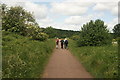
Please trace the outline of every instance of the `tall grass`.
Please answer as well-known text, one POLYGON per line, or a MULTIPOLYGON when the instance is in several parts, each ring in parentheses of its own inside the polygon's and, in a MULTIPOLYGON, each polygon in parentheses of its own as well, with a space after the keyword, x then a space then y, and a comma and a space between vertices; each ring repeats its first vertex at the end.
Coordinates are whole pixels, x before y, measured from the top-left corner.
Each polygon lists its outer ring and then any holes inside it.
POLYGON ((44 69, 44 67, 46 64, 53 50, 54 46, 54 42, 53 40, 49 40, 42 42, 34 40, 30 40, 29 38, 18 35, 13 33, 7 32, 3 32, 2 45, 3 45, 2 50, 3 51, 2 54, 2 63, 3 71, 2 75, 3 73, 3 78, 40 78, 44 69))
MULTIPOLYGON (((118 43, 118 57, 119 55, 118 61, 120 61, 120 38, 119 36, 118 43)), ((120 62, 118 62, 118 67, 119 71, 118 69, 118 75, 120 75, 120 62)), ((119 77, 120 79, 120 76, 119 77)))
POLYGON ((99 78, 117 78, 118 76, 118 52, 117 52, 118 50, 117 45, 109 45, 105 46, 93 47, 89 46, 83 47, 78 47, 76 46, 76 42, 72 40, 68 41, 70 42, 70 46, 69 44, 70 50, 73 54, 74 55, 78 58, 80 62, 84 65, 88 72, 90 72, 94 77, 99 78))

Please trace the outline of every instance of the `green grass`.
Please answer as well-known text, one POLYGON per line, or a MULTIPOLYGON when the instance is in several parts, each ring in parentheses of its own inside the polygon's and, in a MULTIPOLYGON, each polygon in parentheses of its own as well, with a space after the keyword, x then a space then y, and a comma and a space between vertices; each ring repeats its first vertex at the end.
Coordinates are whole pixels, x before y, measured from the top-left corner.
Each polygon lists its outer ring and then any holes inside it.
MULTIPOLYGON (((118 40, 118 56, 120 57, 120 38, 118 40)), ((119 65, 118 74, 120 74, 120 62, 117 64, 119 65)), ((118 61, 120 61, 120 58, 119 58, 118 57, 118 61)), ((119 79, 120 77, 120 76, 118 77, 119 79)))
POLYGON ((117 45, 109 45, 105 46, 93 47, 89 46, 83 47, 77 47, 75 41, 71 40, 68 42, 70 42, 69 45, 70 50, 73 54, 74 55, 78 58, 79 61, 83 64, 87 71, 91 73, 91 75, 92 75, 96 78, 117 78, 118 76, 118 52, 117 52, 118 50, 117 45))
POLYGON ((1 71, 3 71, 2 75, 3 73, 3 78, 40 78, 42 75, 44 68, 47 63, 50 56, 54 48, 54 44, 55 45, 53 40, 50 40, 52 39, 43 42, 34 40, 30 40, 30 38, 24 37, 13 33, 7 32, 3 32, 2 43, 3 47, 2 45, 2 64, 3 62, 2 66, 3 70, 1 71))

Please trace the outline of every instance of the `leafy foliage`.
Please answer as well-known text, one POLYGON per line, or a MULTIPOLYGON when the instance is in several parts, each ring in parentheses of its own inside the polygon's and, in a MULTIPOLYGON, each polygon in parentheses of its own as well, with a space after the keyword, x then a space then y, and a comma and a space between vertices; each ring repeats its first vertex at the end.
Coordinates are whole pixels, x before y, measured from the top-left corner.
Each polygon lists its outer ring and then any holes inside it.
POLYGON ((118 39, 118 56, 120 56, 120 36, 118 39))
POLYGON ((49 35, 50 38, 56 38, 54 37, 63 38, 70 37, 76 34, 76 35, 80 32, 78 31, 66 30, 56 29, 50 26, 51 27, 43 28, 43 32, 49 35))
POLYGON ((70 38, 73 40, 79 40, 80 39, 80 35, 74 35, 70 38))
POLYGON ((3 31, 2 34, 3 32, 2 36, 3 34, 2 43, 2 54, 3 52, 2 57, 2 78, 40 78, 44 69, 45 66, 54 48, 55 43, 54 42, 53 40, 47 40, 43 42, 35 40, 31 40, 31 39, 27 37, 21 36, 15 33, 3 31))
POLYGON ((3 4, 2 7, 2 29, 6 31, 14 32, 20 34, 24 36, 28 36, 34 39, 39 40, 46 40, 48 37, 48 35, 42 32, 42 31, 39 27, 37 23, 34 18, 33 14, 32 14, 21 7, 19 6, 14 7, 10 7, 10 9, 7 8, 5 4, 3 4))
POLYGON ((120 37, 120 24, 116 24, 118 25, 115 25, 113 30, 114 34, 114 36, 115 38, 120 37))
POLYGON ((54 38, 56 35, 56 30, 50 26, 51 27, 46 27, 48 28, 44 29, 43 33, 44 32, 49 35, 50 38, 54 38))
POLYGON ((110 44, 111 42, 111 37, 108 30, 107 31, 107 27, 108 26, 104 25, 104 22, 98 19, 99 20, 95 20, 95 22, 91 20, 89 23, 83 25, 80 36, 80 39, 78 41, 78 46, 98 46, 106 44, 110 44))
POLYGON ((46 40, 49 36, 45 33, 42 32, 42 29, 32 26, 34 25, 29 25, 26 30, 27 34, 27 36, 31 37, 33 39, 42 41, 46 40))

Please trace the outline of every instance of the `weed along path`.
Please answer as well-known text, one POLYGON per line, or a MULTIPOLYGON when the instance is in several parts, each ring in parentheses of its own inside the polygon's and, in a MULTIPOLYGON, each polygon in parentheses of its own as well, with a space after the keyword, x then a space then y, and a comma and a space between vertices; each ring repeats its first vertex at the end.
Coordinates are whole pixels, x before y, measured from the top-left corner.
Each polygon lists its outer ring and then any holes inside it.
POLYGON ((80 61, 77 61, 75 57, 68 51, 70 50, 62 49, 58 48, 60 49, 55 49, 46 67, 45 68, 44 72, 42 77, 45 78, 92 78, 92 77, 85 69, 79 62, 80 61))

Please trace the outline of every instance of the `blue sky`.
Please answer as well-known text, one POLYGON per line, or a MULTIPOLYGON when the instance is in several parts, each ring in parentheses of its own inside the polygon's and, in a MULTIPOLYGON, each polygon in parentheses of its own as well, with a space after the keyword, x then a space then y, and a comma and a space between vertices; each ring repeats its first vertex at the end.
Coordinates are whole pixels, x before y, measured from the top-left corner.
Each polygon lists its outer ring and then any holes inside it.
POLYGON ((99 0, 90 0, 92 1, 86 0, 86 3, 85 0, 52 0, 5 0, 1 2, 8 4, 6 5, 11 6, 19 5, 21 6, 27 10, 33 12, 36 19, 40 27, 44 27, 53 26, 55 28, 67 30, 80 30, 81 26, 87 22, 89 22, 91 20, 99 19, 103 20, 108 27, 108 28, 111 32, 114 26, 114 25, 118 23, 118 0, 104 0, 104 2, 102 2, 99 0), (22 2, 24 3, 19 3, 18 5, 18 2, 22 2))

